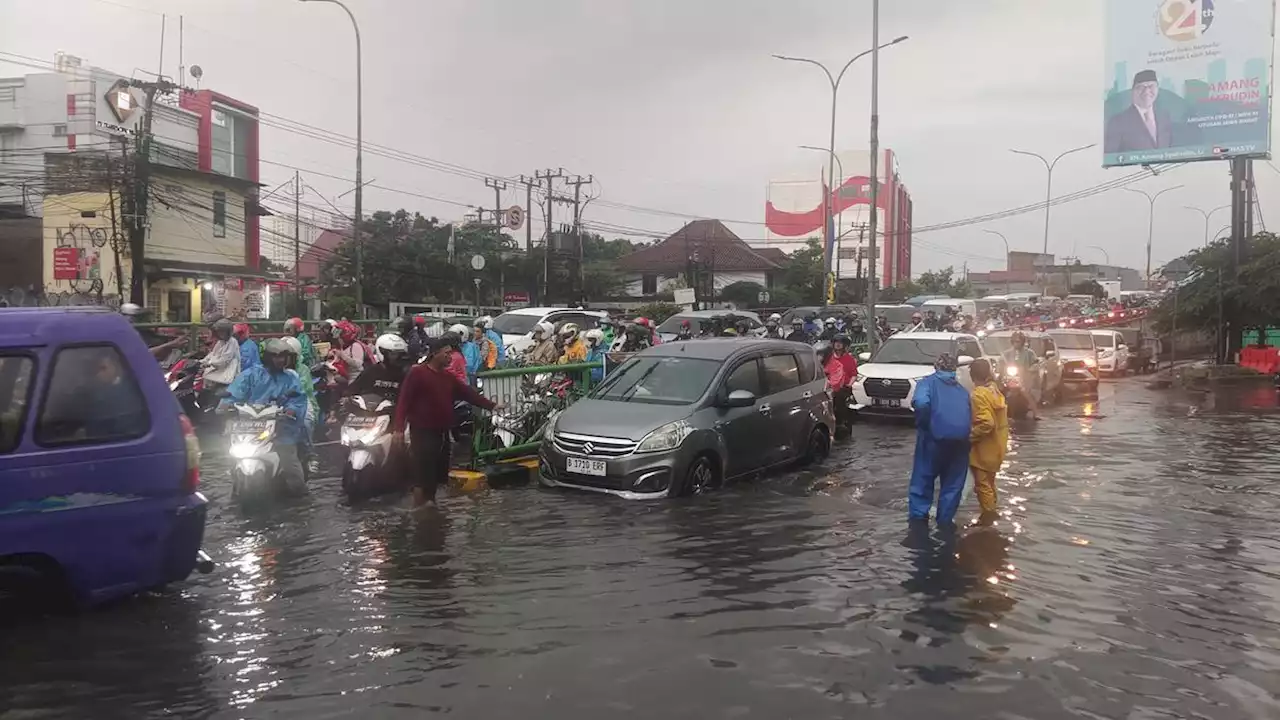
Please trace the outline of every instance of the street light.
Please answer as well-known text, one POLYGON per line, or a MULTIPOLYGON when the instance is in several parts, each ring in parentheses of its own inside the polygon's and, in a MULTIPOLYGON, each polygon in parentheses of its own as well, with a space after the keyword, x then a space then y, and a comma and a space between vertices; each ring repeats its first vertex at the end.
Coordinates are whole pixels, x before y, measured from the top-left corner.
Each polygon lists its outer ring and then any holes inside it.
POLYGON ((1004 243, 1006 251, 1005 261, 1006 265, 1006 295, 1011 291, 1009 273, 1009 260, 1010 250, 1007 238, 1001 233, 997 231, 988 229, 983 231, 984 233, 993 234, 1001 238, 1004 243))
MULTIPOLYGON (((812 59, 773 54, 777 59, 814 65, 822 70, 827 78, 831 87, 831 115, 829 145, 828 150, 831 156, 828 169, 827 190, 824 199, 824 235, 825 239, 824 256, 824 270, 826 274, 824 278, 824 289, 832 270, 833 238, 830 226, 831 212, 831 195, 833 191, 834 175, 836 116, 838 89, 846 71, 859 59, 869 54, 876 55, 878 50, 907 40, 908 36, 901 36, 883 45, 878 45, 878 23, 873 21, 873 48, 856 55, 845 64, 835 77, 825 65, 812 59)), ((878 21, 878 1, 874 1, 873 8, 874 20, 878 21)), ((873 89, 876 81, 875 59, 873 56, 873 89)), ((875 167, 874 147, 872 153, 872 169, 875 167)), ((824 306, 830 296, 824 294, 824 306)), ((872 181, 874 194, 875 180, 873 176, 872 181)))
POLYGON ((1107 250, 1101 246, 1092 245, 1087 247, 1098 250, 1104 255, 1104 259, 1107 265, 1111 266, 1109 255, 1107 250))
POLYGON ((1163 194, 1183 187, 1183 185, 1177 185, 1161 190, 1153 195, 1144 190, 1132 188, 1120 188, 1123 190, 1143 195, 1149 202, 1149 210, 1148 237, 1146 249, 1146 267, 1145 282, 1149 287, 1151 275, 1151 259, 1153 235, 1154 213, 1154 206, 1157 199, 1163 194))
MULTIPOLYGON (((802 145, 798 148, 826 153, 830 156, 830 160, 834 161, 839 171, 838 181, 833 188, 828 188, 828 193, 834 193, 834 187, 842 187, 845 177, 842 162, 834 151, 827 148, 809 145, 802 145)), ((843 235, 841 232, 832 242, 832 251, 835 255, 832 264, 835 274, 839 276, 839 265, 838 246, 843 235)), ((833 272, 832 267, 824 268, 821 286, 825 289, 829 274, 833 272)), ((833 207, 828 216, 837 214, 833 207)))
POLYGON ((1030 152, 1023 150, 1009 150, 1017 155, 1027 155, 1031 158, 1038 158, 1044 165, 1044 169, 1048 170, 1048 180, 1044 185, 1044 247, 1040 255, 1048 255, 1048 211, 1053 200, 1053 169, 1058 161, 1074 152, 1086 150, 1098 143, 1092 142, 1087 145, 1079 146, 1064 152, 1051 161, 1036 152, 1030 152))
POLYGON ((363 184, 362 171, 362 52, 359 27, 353 12, 340 0, 298 0, 302 2, 332 3, 346 11, 355 32, 356 56, 356 167, 353 232, 353 238, 355 242, 356 267, 355 276, 355 293, 357 319, 364 319, 363 286, 363 238, 361 233, 363 184))
POLYGON ((1210 219, 1213 214, 1221 210, 1230 209, 1232 205, 1224 205, 1206 212, 1200 208, 1192 206, 1184 206, 1184 209, 1195 211, 1199 213, 1204 217, 1205 225, 1204 245, 1206 246, 1209 242, 1209 229, 1210 219))

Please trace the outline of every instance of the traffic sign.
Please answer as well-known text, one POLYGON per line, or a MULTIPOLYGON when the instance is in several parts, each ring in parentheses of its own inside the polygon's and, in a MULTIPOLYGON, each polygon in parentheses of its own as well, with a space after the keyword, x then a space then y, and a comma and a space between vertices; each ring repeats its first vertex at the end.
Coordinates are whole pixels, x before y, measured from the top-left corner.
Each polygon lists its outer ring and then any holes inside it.
POLYGON ((485 265, 485 259, 483 255, 477 254, 472 256, 470 264, 474 271, 480 271, 484 269, 485 265))
POLYGON ((507 228, 514 230, 522 228, 525 220, 525 211, 523 207, 516 205, 506 209, 504 216, 504 221, 507 228))

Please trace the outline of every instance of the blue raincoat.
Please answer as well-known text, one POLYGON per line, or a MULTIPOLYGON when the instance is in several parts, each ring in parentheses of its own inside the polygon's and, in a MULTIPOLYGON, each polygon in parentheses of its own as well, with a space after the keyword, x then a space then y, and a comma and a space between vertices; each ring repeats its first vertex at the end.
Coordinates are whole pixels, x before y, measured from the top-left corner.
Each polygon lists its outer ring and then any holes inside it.
MULTIPOLYGON (((590 363, 602 362, 606 353, 605 346, 602 344, 589 349, 586 361, 590 363)), ((604 376, 603 364, 598 368, 594 368, 590 371, 593 385, 602 381, 604 376)))
POLYGON ((483 360, 480 347, 474 340, 468 340, 462 344, 461 348, 463 356, 466 362, 466 370, 469 382, 474 383, 477 372, 479 372, 483 360))
POLYGON ((495 345, 497 352, 497 361, 500 365, 505 359, 505 349, 502 336, 492 329, 486 329, 485 332, 486 337, 495 345))
POLYGON ((277 402, 287 411, 291 411, 296 419, 292 422, 282 420, 277 429, 277 441, 283 445, 293 445, 301 441, 308 410, 307 398, 302 389, 297 374, 286 371, 273 372, 261 365, 242 372, 228 388, 229 397, 223 399, 221 404, 226 407, 237 403, 262 404, 277 402))
POLYGON ((967 475, 970 449, 971 412, 969 392, 959 384, 955 372, 939 370, 917 383, 912 403, 917 424, 917 438, 909 490, 909 517, 914 520, 927 519, 932 505, 935 481, 941 479, 937 516, 938 523, 951 523, 958 511, 967 475))
POLYGON ((258 367, 262 365, 258 346, 257 342, 247 339, 239 345, 241 372, 254 367, 258 367))

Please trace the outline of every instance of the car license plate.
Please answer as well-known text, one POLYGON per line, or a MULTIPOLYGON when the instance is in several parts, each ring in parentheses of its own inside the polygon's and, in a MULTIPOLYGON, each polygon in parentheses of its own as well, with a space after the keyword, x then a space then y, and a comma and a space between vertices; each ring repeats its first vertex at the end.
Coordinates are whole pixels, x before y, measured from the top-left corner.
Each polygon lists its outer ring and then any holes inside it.
POLYGON ((877 407, 900 408, 901 406, 901 400, 895 399, 872 398, 872 404, 877 407))
POLYGON ((566 459, 566 468, 567 472, 593 476, 606 476, 606 462, 602 460, 595 460, 571 457, 566 459))

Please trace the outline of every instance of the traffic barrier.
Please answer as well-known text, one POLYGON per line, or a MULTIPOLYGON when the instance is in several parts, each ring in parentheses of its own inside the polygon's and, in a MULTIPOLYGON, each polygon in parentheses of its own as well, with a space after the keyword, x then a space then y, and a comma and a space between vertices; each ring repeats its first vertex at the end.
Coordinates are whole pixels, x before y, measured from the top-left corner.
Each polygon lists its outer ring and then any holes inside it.
POLYGON ((1280 349, 1273 347, 1255 347, 1244 347, 1240 352, 1239 365, 1256 371, 1263 374, 1274 374, 1280 371, 1280 349))
POLYGON ((597 383, 596 376, 602 374, 605 365, 601 362, 506 368, 477 373, 477 385, 484 396, 505 406, 498 413, 472 408, 472 450, 470 464, 473 468, 503 460, 535 454, 548 420, 591 391, 597 383))

